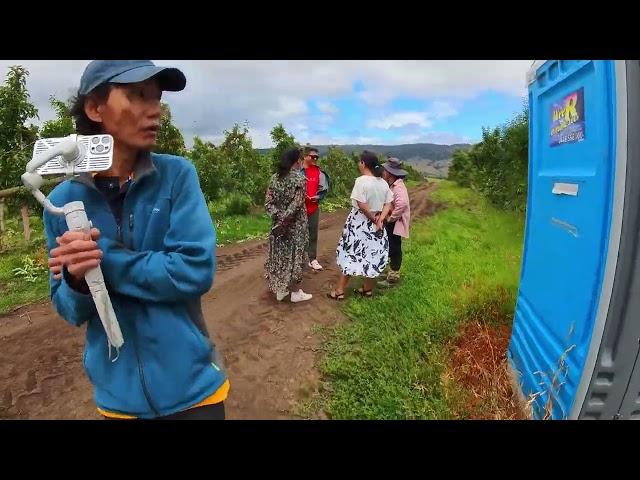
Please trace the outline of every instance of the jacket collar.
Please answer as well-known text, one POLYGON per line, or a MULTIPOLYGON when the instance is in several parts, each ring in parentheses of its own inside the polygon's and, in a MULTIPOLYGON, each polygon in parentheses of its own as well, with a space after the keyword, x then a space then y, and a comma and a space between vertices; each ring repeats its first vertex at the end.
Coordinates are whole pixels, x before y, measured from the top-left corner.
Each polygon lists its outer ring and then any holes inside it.
MULTIPOLYGON (((146 176, 155 173, 157 170, 153 161, 151 152, 145 152, 140 154, 134 168, 134 174, 133 178, 137 181, 146 176)), ((93 178, 94 174, 90 173, 82 173, 77 176, 72 177, 71 181, 76 181, 85 185, 91 188, 97 189, 93 178)))

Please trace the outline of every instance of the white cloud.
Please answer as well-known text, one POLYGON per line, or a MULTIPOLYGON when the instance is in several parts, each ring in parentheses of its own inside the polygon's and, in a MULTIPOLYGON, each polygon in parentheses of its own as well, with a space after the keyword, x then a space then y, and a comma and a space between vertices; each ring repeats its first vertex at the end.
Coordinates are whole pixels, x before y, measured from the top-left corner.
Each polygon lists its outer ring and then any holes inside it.
MULTIPOLYGON (((269 148, 273 147, 269 129, 250 128, 248 130, 248 134, 252 141, 253 148, 269 148)), ((210 142, 217 146, 218 146, 224 141, 224 134, 219 134, 217 135, 207 135, 199 136, 200 140, 210 142)), ((193 134, 185 135, 185 142, 189 148, 193 146, 193 134)))
POLYGON ((357 97, 364 101, 369 107, 382 107, 392 100, 393 96, 390 89, 386 90, 376 89, 378 90, 365 90, 358 93, 357 97))
POLYGON ((356 137, 355 141, 352 143, 364 145, 365 144, 382 144, 386 143, 380 138, 378 137, 365 136, 361 137, 356 137))
MULTIPOLYGON (((488 60, 376 61, 224 61, 162 60, 155 63, 180 67, 188 78, 185 92, 164 94, 171 107, 175 123, 187 137, 194 135, 217 137, 236 123, 248 122, 251 128, 261 132, 260 139, 266 141, 265 135, 277 122, 330 123, 326 116, 320 120, 309 118, 308 100, 314 98, 323 98, 316 104, 324 115, 335 116, 335 99, 353 94, 356 82, 364 87, 357 95, 370 106, 383 106, 396 97, 427 100, 447 98, 453 102, 466 99, 488 90, 517 96, 525 94, 525 74, 531 64, 530 60, 516 61, 488 60)), ((66 100, 77 88, 80 77, 88 61, 78 60, 0 60, 0 77, 4 77, 9 65, 24 65, 30 72, 27 84, 32 100, 40 111, 40 121, 54 118, 54 113, 47 103, 50 94, 66 100)), ((431 122, 447 111, 443 104, 425 117, 421 117, 417 125, 425 125, 431 122)), ((363 125, 352 125, 348 130, 362 129, 363 125)))
POLYGON ((427 132, 429 133, 403 135, 397 138, 395 142, 389 144, 431 143, 443 145, 449 145, 461 143, 473 143, 472 139, 468 137, 449 132, 427 132))
POLYGON ((273 146, 270 134, 270 129, 250 128, 249 132, 254 148, 270 148, 273 146))
POLYGON ((305 133, 299 137, 297 137, 301 143, 310 143, 313 145, 328 145, 361 144, 385 144, 384 140, 378 137, 359 135, 332 135, 325 133, 310 135, 305 133))
POLYGON ((323 101, 319 101, 321 102, 316 102, 316 106, 320 112, 330 115, 332 115, 338 113, 339 109, 333 104, 329 102, 323 101))
POLYGON ((524 96, 526 92, 525 83, 525 75, 531 63, 529 60, 454 60, 408 61, 393 60, 368 62, 360 67, 364 70, 362 81, 367 87, 358 96, 371 105, 385 104, 389 99, 400 96, 408 96, 417 98, 448 97, 470 98, 484 91, 489 90, 516 96, 524 96))
POLYGON ((366 123, 369 128, 378 128, 388 130, 394 128, 400 128, 411 125, 415 125, 424 128, 430 128, 433 122, 428 118, 428 114, 425 112, 397 112, 381 118, 371 119, 366 123))
POLYGON ((331 123, 334 119, 332 115, 322 115, 313 119, 315 124, 316 123, 322 125, 326 125, 331 123))
POLYGON ((445 118, 456 115, 458 112, 450 103, 442 101, 435 101, 430 109, 430 113, 433 118, 440 119, 445 118))
POLYGON ((281 121, 288 118, 305 114, 308 112, 308 107, 305 101, 299 98, 285 97, 280 97, 278 100, 278 106, 276 109, 270 110, 267 113, 272 116, 274 120, 281 121))

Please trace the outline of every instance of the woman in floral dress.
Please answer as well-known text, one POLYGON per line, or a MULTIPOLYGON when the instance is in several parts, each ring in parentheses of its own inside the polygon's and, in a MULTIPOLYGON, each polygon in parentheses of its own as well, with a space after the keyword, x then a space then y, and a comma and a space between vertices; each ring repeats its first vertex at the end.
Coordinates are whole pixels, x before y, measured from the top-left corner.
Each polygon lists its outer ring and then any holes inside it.
POLYGON ((279 163, 278 173, 272 176, 266 196, 265 208, 272 219, 272 225, 269 241, 269 248, 268 257, 265 265, 266 277, 270 291, 274 293, 278 301, 282 301, 289 293, 291 302, 295 303, 310 300, 313 296, 304 292, 299 287, 303 274, 303 269, 307 262, 308 226, 305 206, 306 180, 300 173, 300 149, 292 148, 284 152, 279 163))

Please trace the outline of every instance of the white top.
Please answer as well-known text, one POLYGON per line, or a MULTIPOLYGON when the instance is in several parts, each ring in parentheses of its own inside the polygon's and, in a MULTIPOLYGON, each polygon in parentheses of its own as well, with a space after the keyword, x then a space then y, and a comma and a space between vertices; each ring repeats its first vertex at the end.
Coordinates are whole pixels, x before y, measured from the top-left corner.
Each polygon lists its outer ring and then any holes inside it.
POLYGON ((382 178, 373 176, 363 175, 356 179, 351 195, 352 203, 355 208, 358 208, 357 200, 362 203, 367 203, 369 210, 373 212, 382 212, 384 204, 393 202, 393 194, 386 181, 382 178))

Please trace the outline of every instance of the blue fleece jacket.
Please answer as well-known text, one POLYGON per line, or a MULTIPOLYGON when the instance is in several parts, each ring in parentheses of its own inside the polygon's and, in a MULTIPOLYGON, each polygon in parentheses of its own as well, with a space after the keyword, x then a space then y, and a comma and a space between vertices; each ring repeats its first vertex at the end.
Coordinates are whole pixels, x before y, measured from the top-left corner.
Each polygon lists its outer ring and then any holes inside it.
MULTIPOLYGON (((122 222, 118 226, 104 196, 98 191, 88 174, 61 183, 48 195, 53 204, 59 206, 71 201, 83 201, 88 217, 101 234, 98 244, 104 254, 101 264, 104 277, 125 341, 116 362, 110 360, 107 339, 91 296, 76 291, 65 280, 50 279, 51 299, 61 317, 73 325, 87 324, 84 365, 87 374, 94 386, 96 404, 103 410, 144 418, 168 415, 187 409, 214 394, 226 379, 216 359, 215 347, 209 337, 202 315, 200 297, 210 289, 214 278, 216 235, 194 166, 184 158, 168 155, 149 154, 140 158, 131 184, 124 200, 122 222)), ((66 220, 44 211, 44 221, 49 250, 57 246, 55 238, 67 231, 66 220)))

